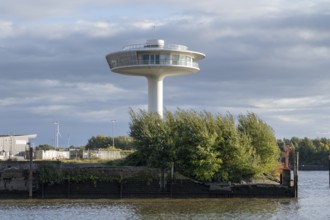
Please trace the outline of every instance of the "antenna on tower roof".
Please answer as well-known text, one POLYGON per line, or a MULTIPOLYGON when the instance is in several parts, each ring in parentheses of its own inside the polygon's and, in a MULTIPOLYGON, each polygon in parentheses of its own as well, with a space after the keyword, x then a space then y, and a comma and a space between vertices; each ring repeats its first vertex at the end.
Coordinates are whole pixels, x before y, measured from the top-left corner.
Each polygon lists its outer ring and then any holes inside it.
POLYGON ((156 25, 153 25, 153 33, 155 40, 156 38, 156 25))

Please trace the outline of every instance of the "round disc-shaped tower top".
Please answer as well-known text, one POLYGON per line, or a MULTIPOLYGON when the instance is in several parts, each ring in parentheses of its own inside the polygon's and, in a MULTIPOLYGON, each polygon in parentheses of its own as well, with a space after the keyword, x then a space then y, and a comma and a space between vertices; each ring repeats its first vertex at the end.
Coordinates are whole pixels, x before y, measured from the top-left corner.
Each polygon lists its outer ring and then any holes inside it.
POLYGON ((165 44, 164 40, 154 39, 153 40, 149 40, 144 44, 137 44, 124 47, 122 51, 111 53, 106 56, 107 61, 110 67, 111 71, 122 74, 152 77, 160 77, 190 74, 200 71, 197 61, 205 58, 205 54, 188 50, 187 46, 172 44, 165 44))
POLYGON ((155 39, 153 40, 149 40, 144 44, 131 45, 124 47, 122 51, 111 53, 106 56, 106 58, 110 67, 111 71, 122 74, 141 76, 147 77, 148 81, 148 106, 149 112, 158 112, 161 117, 163 116, 163 79, 167 76, 171 76, 189 74, 199 71, 199 67, 197 61, 202 59, 206 56, 202 53, 191 51, 185 46, 172 44, 165 44, 164 40, 155 39))

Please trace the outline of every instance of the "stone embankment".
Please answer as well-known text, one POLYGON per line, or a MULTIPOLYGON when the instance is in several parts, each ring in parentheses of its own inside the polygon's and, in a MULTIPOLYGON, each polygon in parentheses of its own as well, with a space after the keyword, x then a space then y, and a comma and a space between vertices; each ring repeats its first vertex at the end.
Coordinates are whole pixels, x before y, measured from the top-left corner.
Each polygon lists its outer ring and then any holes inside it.
MULTIPOLYGON (((276 184, 257 183, 243 184, 232 184, 204 183, 193 180, 183 176, 178 173, 171 173, 170 171, 143 167, 110 167, 100 164, 70 164, 58 162, 39 162, 33 164, 33 198, 163 198, 167 197, 178 198, 209 198, 232 197, 293 197, 293 192, 292 188, 276 184)), ((29 164, 26 162, 0 162, 0 197, 5 198, 28 198, 29 182, 29 164)))

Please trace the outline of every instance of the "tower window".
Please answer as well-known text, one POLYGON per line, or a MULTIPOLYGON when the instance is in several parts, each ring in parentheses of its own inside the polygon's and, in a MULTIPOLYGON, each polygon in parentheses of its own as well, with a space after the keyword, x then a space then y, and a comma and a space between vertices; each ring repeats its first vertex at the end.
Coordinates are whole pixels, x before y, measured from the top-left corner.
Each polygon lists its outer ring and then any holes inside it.
POLYGON ((172 64, 175 65, 179 65, 179 60, 180 56, 178 55, 172 55, 172 64))
POLYGON ((149 54, 145 54, 144 56, 143 54, 143 64, 149 64, 149 54))

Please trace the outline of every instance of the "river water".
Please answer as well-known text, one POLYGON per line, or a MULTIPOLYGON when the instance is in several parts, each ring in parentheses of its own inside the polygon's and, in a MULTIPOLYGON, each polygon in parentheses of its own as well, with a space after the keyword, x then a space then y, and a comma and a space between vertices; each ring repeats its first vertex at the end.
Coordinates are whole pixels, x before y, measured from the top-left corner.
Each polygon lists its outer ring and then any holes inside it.
POLYGON ((299 171, 299 199, 242 199, 238 198, 222 199, 143 199, 111 200, 104 199, 98 200, 0 200, 0 220, 53 220, 66 219, 73 220, 77 219, 81 220, 126 219, 167 219, 243 219, 309 219, 315 220, 322 219, 330 219, 330 198, 329 175, 329 171, 299 171))

